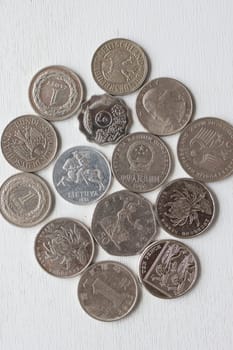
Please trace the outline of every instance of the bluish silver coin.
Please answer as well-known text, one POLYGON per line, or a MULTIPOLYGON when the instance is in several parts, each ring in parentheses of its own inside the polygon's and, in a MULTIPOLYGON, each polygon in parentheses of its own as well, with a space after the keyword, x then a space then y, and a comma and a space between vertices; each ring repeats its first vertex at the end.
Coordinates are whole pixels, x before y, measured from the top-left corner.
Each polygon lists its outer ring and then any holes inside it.
POLYGON ((98 200, 107 192, 111 182, 111 169, 107 160, 103 154, 94 148, 86 146, 76 146, 65 151, 56 161, 53 172, 53 183, 58 193, 66 200, 74 204, 82 205, 89 204, 98 200))

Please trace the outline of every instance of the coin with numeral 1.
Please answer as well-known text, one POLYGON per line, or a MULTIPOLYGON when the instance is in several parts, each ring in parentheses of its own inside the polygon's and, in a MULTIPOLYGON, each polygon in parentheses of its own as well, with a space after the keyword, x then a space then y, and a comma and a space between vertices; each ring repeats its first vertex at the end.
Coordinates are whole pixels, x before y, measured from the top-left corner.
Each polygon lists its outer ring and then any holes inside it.
POLYGON ((45 181, 37 175, 26 173, 19 173, 12 176, 3 183, 0 189, 0 210, 5 219, 18 226, 25 227, 30 227, 39 223, 45 219, 49 213, 52 207, 52 198, 51 191, 45 181))
POLYGON ((142 254, 139 265, 139 273, 140 279, 144 287, 152 294, 157 297, 168 299, 179 297, 189 291, 194 285, 198 277, 199 269, 199 263, 196 256, 187 245, 175 240, 160 240, 148 246, 142 254))
POLYGON ((113 321, 118 320, 129 314, 137 302, 138 292, 138 287, 136 279, 130 270, 124 265, 114 261, 103 261, 92 265, 84 272, 80 279, 78 287, 78 297, 81 305, 85 312, 95 319, 103 321, 113 321))
POLYGON ((49 222, 41 229, 36 238, 35 243, 35 254, 38 261, 42 268, 47 272, 57 277, 73 277, 85 270, 92 260, 94 253, 94 241, 88 229, 80 222, 74 219, 68 218, 59 218, 49 222))
POLYGON ((68 68, 63 66, 50 66, 42 69, 34 76, 30 84, 29 91, 29 100, 34 110, 44 118, 51 121, 57 121, 65 119, 75 114, 77 111, 83 99, 83 88, 82 83, 78 75, 68 68))

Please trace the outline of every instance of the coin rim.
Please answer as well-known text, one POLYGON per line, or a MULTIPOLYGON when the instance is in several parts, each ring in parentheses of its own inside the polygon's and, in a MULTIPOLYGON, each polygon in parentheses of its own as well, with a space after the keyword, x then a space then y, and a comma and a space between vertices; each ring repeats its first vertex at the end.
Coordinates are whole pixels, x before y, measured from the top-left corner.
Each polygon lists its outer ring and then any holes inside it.
POLYGON ((25 228, 29 227, 33 227, 40 223, 49 216, 53 208, 53 195, 51 190, 48 184, 43 178, 36 174, 23 172, 19 172, 7 178, 2 184, 0 188, 0 200, 1 202, 2 190, 7 183, 12 179, 16 177, 27 176, 32 177, 41 184, 45 188, 48 195, 48 200, 45 202, 49 204, 48 205, 47 210, 44 215, 31 223, 24 224, 20 224, 9 219, 5 214, 2 209, 2 207, 0 204, 0 212, 5 219, 7 221, 11 224, 15 226, 25 228))
POLYGON ((148 246, 147 247, 141 255, 139 259, 138 265, 139 275, 138 273, 139 279, 139 280, 142 285, 151 295, 160 299, 169 300, 176 299, 182 296, 191 291, 198 281, 200 277, 200 263, 199 259, 197 255, 193 250, 193 249, 188 246, 184 243, 178 240, 167 238, 169 239, 164 239, 158 240, 152 243, 148 246), (196 272, 195 277, 188 289, 181 294, 170 298, 168 297, 163 296, 154 294, 153 292, 148 289, 142 278, 141 273, 141 266, 143 259, 145 255, 151 248, 154 245, 160 244, 162 242, 167 242, 165 241, 173 242, 177 242, 185 247, 185 249, 189 250, 192 254, 195 260, 196 264, 196 272))
POLYGON ((193 97, 190 91, 189 90, 183 83, 176 79, 168 77, 160 77, 158 78, 152 79, 144 84, 141 88, 136 99, 135 108, 137 116, 139 120, 143 127, 151 133, 157 136, 169 136, 178 133, 185 128, 187 124, 189 124, 193 116, 194 112, 194 106, 193 97), (158 132, 156 133, 150 130, 145 124, 143 119, 144 110, 143 113, 139 113, 139 104, 142 105, 141 98, 141 94, 143 89, 147 88, 148 85, 155 81, 159 80, 163 80, 164 79, 169 80, 174 82, 181 86, 185 91, 188 95, 191 106, 191 112, 190 112, 188 120, 179 128, 171 132, 167 132, 161 133, 158 132))
POLYGON ((117 261, 111 260, 102 260, 100 261, 92 264, 87 268, 85 272, 80 278, 77 289, 77 295, 79 302, 80 305, 84 312, 90 316, 91 317, 99 321, 108 322, 117 321, 129 315, 133 310, 139 300, 139 288, 137 279, 134 273, 124 264, 117 261), (86 310, 80 299, 80 286, 81 282, 85 277, 85 273, 89 271, 92 267, 97 265, 106 264, 104 263, 111 264, 120 265, 120 267, 127 271, 131 277, 134 283, 135 287, 135 297, 133 302, 131 306, 127 311, 127 312, 122 315, 115 318, 107 319, 103 319, 99 317, 93 315, 86 310))
POLYGON ((134 92, 140 88, 143 84, 147 78, 149 73, 149 60, 147 55, 142 47, 135 42, 129 39, 123 38, 115 38, 108 40, 98 46, 94 53, 92 57, 91 64, 91 68, 92 76, 98 86, 109 94, 113 96, 123 96, 128 95, 134 92), (136 87, 133 89, 129 90, 126 92, 120 93, 119 91, 115 93, 107 90, 99 83, 95 75, 94 68, 94 61, 96 57, 97 53, 101 48, 107 44, 119 40, 123 40, 129 42, 138 48, 138 49, 141 53, 143 57, 144 65, 145 68, 144 71, 143 79, 141 80, 140 84, 138 83, 136 87))
POLYGON ((71 147, 66 150, 60 154, 58 158, 57 158, 53 168, 52 177, 53 185, 57 193, 66 201, 74 205, 79 205, 83 206, 91 204, 99 201, 108 191, 112 183, 112 173, 110 164, 106 156, 100 151, 94 147, 87 145, 86 146, 82 145, 81 146, 77 146, 71 147), (78 148, 87 148, 97 153, 103 158, 106 163, 107 167, 109 171, 109 180, 105 190, 98 198, 85 203, 82 203, 70 201, 62 196, 58 191, 55 184, 54 179, 55 168, 58 161, 61 157, 63 155, 67 152, 67 153, 71 151, 72 149, 76 149, 78 148))
POLYGON ((155 203, 155 213, 156 219, 159 225, 164 231, 173 236, 180 239, 190 239, 200 235, 209 229, 210 226, 212 225, 215 218, 216 212, 216 202, 213 195, 211 190, 203 183, 200 181, 193 178, 188 178, 182 177, 184 178, 178 178, 167 183, 160 191, 157 196, 155 203), (163 191, 168 187, 174 183, 180 181, 186 181, 188 180, 189 181, 198 183, 200 185, 206 190, 210 197, 212 201, 213 208, 213 212, 210 220, 208 224, 203 230, 196 234, 188 236, 183 236, 176 234, 170 232, 162 223, 159 216, 158 211, 158 203, 163 191))
POLYGON ((200 178, 194 174, 191 174, 184 166, 182 161, 181 160, 180 155, 180 151, 179 151, 181 147, 180 145, 181 139, 185 133, 185 132, 189 130, 187 129, 193 125, 193 123, 197 124, 197 123, 202 121, 213 120, 222 123, 226 124, 227 127, 232 129, 232 135, 233 133, 233 126, 228 122, 220 118, 216 117, 203 117, 195 120, 188 124, 182 131, 179 137, 177 144, 177 154, 178 160, 183 169, 188 175, 196 180, 201 181, 209 183, 210 182, 214 182, 218 181, 223 180, 232 175, 233 173, 233 165, 231 171, 224 175, 216 177, 213 179, 206 179, 200 178))
POLYGON ((28 90, 28 96, 30 104, 33 109, 36 113, 40 115, 40 117, 50 122, 59 121, 65 120, 71 117, 75 114, 76 114, 80 107, 82 103, 84 96, 84 86, 81 79, 78 74, 71 69, 65 66, 61 65, 51 65, 40 69, 33 77, 30 82, 28 90), (79 84, 80 88, 80 100, 76 107, 72 112, 67 113, 61 117, 56 117, 56 115, 52 116, 54 117, 49 117, 41 113, 42 112, 38 109, 33 100, 32 93, 34 86, 35 81, 40 75, 40 74, 49 69, 54 70, 66 71, 65 72, 65 74, 69 75, 75 82, 79 84))
POLYGON ((1 138, 1 147, 2 153, 6 161, 14 168, 22 172, 29 173, 33 173, 41 170, 47 167, 55 158, 57 154, 58 148, 58 133, 53 126, 53 125, 46 120, 37 115, 26 114, 15 118, 6 125, 2 133, 1 138), (28 169, 24 167, 18 167, 10 161, 7 158, 3 149, 3 141, 4 135, 7 129, 8 128, 18 120, 21 119, 27 119, 29 118, 36 119, 40 121, 41 122, 46 124, 49 129, 50 127, 51 132, 53 132, 54 136, 55 143, 54 144, 54 151, 52 157, 45 162, 42 166, 35 167, 32 169, 28 169))
POLYGON ((150 243, 154 241, 154 239, 158 234, 158 226, 153 205, 148 199, 137 193, 124 189, 122 190, 116 191, 108 195, 104 198, 101 199, 97 204, 92 215, 91 228, 90 230, 93 237, 97 244, 106 252, 110 255, 120 257, 120 256, 124 257, 135 256, 141 254, 144 250, 150 243), (138 196, 149 204, 153 217, 154 224, 155 228, 153 235, 151 237, 145 244, 142 248, 135 253, 122 254, 115 254, 111 253, 103 247, 103 246, 97 239, 94 233, 92 232, 96 231, 93 229, 94 223, 94 218, 98 215, 96 214, 97 208, 101 203, 102 201, 106 200, 110 197, 112 197, 117 194, 123 193, 124 192, 134 196, 138 196))
POLYGON ((130 133, 122 138, 117 144, 114 149, 112 153, 111 164, 111 168, 114 175, 114 176, 120 184, 122 186, 126 189, 131 192, 138 193, 145 193, 153 191, 161 186, 167 179, 171 173, 172 165, 172 156, 168 147, 164 140, 163 140, 158 136, 155 135, 151 133, 146 132, 142 131, 144 132, 138 132, 130 133), (166 175, 160 183, 154 187, 141 191, 137 190, 137 192, 135 189, 127 187, 120 181, 119 180, 117 175, 114 169, 113 162, 113 158, 115 154, 116 150, 120 145, 127 137, 131 137, 135 135, 138 134, 144 134, 150 136, 154 138, 157 138, 159 142, 163 145, 167 152, 168 156, 168 165, 169 163, 168 169, 166 175))
POLYGON ((75 277, 79 275, 88 268, 92 261, 94 257, 95 251, 95 243, 91 233, 87 226, 81 222, 77 219, 72 218, 68 217, 60 217, 58 218, 52 219, 52 220, 48 222, 40 229, 35 238, 34 243, 34 254, 38 263, 43 270, 50 275, 51 275, 60 279, 67 279, 75 277), (47 226, 57 220, 65 220, 69 221, 69 220, 74 222, 81 226, 89 235, 91 241, 92 251, 90 258, 85 266, 78 272, 74 274, 67 276, 63 276, 57 275, 47 270, 46 269, 41 263, 38 258, 36 250, 37 242, 39 237, 42 233, 42 232, 46 227, 47 226))

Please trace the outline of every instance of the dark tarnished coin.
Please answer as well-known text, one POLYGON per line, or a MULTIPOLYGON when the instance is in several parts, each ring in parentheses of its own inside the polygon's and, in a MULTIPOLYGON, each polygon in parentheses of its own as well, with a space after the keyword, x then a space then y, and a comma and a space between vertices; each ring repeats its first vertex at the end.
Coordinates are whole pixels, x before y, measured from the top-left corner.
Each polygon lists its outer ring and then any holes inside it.
POLYGON ((38 261, 42 268, 47 272, 57 277, 73 277, 85 270, 92 260, 94 253, 94 241, 88 229, 81 223, 75 219, 67 218, 58 218, 48 223, 41 229, 36 238, 35 243, 35 254, 38 261))
POLYGON ((25 173, 19 173, 12 176, 3 183, 0 190, 0 211, 7 221, 18 226, 25 227, 30 227, 39 223, 45 219, 49 213, 52 206, 52 199, 51 192, 47 184, 37 175, 25 173))
POLYGON ((148 72, 148 60, 142 48, 135 43, 129 40, 120 38, 115 38, 104 43, 95 51, 92 61, 92 74, 97 84, 105 91, 112 95, 125 95, 131 93, 139 88, 145 80, 148 72))
POLYGON ((180 137, 178 143, 178 157, 181 164, 184 169, 189 175, 198 180, 206 182, 210 182, 220 180, 232 174, 233 172, 233 126, 221 119, 210 117, 202 118, 193 122, 185 128, 180 137))
POLYGON ((157 137, 151 134, 142 132, 137 132, 124 137, 115 148, 112 158, 112 169, 118 181, 126 188, 134 192, 145 192, 153 190, 161 185, 167 177, 169 173, 171 165, 171 158, 167 147, 164 142, 157 137))
POLYGON ((206 230, 209 227, 213 220, 215 212, 215 207, 214 200, 208 188, 201 183, 195 180, 184 178, 186 179, 178 179, 167 184, 164 189, 162 189, 157 198, 156 205, 156 212, 158 221, 164 230, 173 235, 179 238, 190 238, 200 234, 206 230))
POLYGON ((118 320, 128 315, 135 305, 138 297, 138 288, 136 280, 134 276, 126 266, 117 262, 111 261, 103 261, 90 266, 81 277, 78 286, 78 297, 81 305, 85 312, 86 312, 92 317, 98 320, 105 321, 113 321, 118 320))
POLYGON ((111 170, 108 162, 102 153, 92 147, 84 146, 78 146, 69 149, 62 154, 58 159, 55 164, 53 172, 53 179, 54 185, 58 193, 66 200, 72 203, 81 205, 85 204, 89 204, 101 198, 107 191, 111 182, 111 170))
POLYGON ((30 84, 29 91, 29 100, 34 110, 43 117, 51 121, 56 121, 65 119, 76 113, 83 99, 83 87, 78 75, 66 67, 60 66, 49 66, 39 71, 33 78, 30 84))
POLYGON ((140 121, 145 128, 151 133, 162 136, 165 135, 170 135, 178 132, 183 129, 190 120, 192 115, 193 109, 192 97, 187 88, 183 84, 176 80, 171 78, 159 78, 151 81, 144 85, 137 98, 136 105, 136 111, 140 121))
POLYGON ((127 134, 129 127, 131 123, 131 114, 127 106, 123 100, 106 94, 102 95, 92 96, 87 102, 83 103, 81 112, 79 116, 79 123, 80 129, 86 136, 88 140, 93 141, 99 144, 110 143, 115 143, 119 141, 123 136, 127 134))
POLYGON ((197 259, 193 252, 184 244, 175 240, 160 240, 150 245, 143 253, 140 261, 139 272, 141 282, 150 293, 157 297, 168 299, 179 297, 187 292, 192 288, 196 281, 198 276, 199 266, 197 259))
POLYGON ((7 125, 2 134, 1 143, 2 152, 6 160, 15 168, 27 172, 34 172, 40 170, 48 165, 54 158, 56 154, 58 146, 58 141, 56 132, 50 123, 35 115, 25 115, 15 119, 7 125))
POLYGON ((125 190, 114 193, 101 200, 97 205, 93 214, 91 230, 93 235, 98 243, 110 254, 115 255, 124 256, 134 255, 139 253, 153 240, 156 233, 156 223, 153 208, 151 204, 148 200, 137 194, 125 190))

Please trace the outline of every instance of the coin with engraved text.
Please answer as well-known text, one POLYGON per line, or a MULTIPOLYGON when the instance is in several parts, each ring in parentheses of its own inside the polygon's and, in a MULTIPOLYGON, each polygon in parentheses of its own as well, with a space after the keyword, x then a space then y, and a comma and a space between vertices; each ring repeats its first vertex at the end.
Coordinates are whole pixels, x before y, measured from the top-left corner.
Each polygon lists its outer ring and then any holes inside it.
POLYGON ((129 190, 135 192, 146 192, 154 190, 162 184, 166 179, 170 171, 171 165, 171 159, 169 151, 165 143, 158 137, 152 134, 143 132, 137 132, 124 137, 117 145, 114 150, 112 158, 112 166, 113 172, 120 184, 129 190))
POLYGON ((124 190, 122 190, 111 194, 102 199, 96 206, 92 219, 91 231, 96 240, 109 254, 122 256, 126 256, 138 254, 153 240, 157 232, 156 228, 156 224, 153 207, 149 201, 140 195, 124 190))
POLYGON ((0 189, 0 210, 5 219, 11 223, 23 227, 30 227, 38 224, 46 218, 51 210, 52 206, 52 197, 50 189, 44 180, 37 175, 26 173, 19 173, 12 176, 3 183, 0 189))
POLYGON ((148 60, 145 53, 139 45, 129 40, 120 38, 116 38, 103 43, 95 52, 91 63, 93 77, 98 85, 107 92, 112 95, 125 95, 131 93, 139 88, 145 80, 148 72, 148 60))
POLYGON ((79 121, 79 126, 80 130, 84 133, 89 141, 92 141, 98 144, 115 143, 119 141, 122 137, 126 135, 131 124, 131 115, 130 111, 127 106, 123 100, 106 94, 102 95, 96 95, 92 96, 89 100, 82 104, 81 112, 78 117, 79 121))
POLYGON ((146 248, 141 257, 139 265, 139 273, 140 279, 144 287, 153 295, 160 298, 169 299, 178 297, 189 291, 194 285, 198 277, 199 269, 199 262, 194 254, 187 245, 175 240, 161 240, 151 244, 151 245, 146 248))
POLYGON ((68 68, 61 66, 50 66, 42 69, 34 76, 30 84, 29 91, 29 100, 34 110, 44 118, 51 121, 57 121, 65 119, 76 113, 83 99, 83 88, 82 83, 78 75, 68 68))
POLYGON ((69 149, 60 155, 55 164, 53 172, 53 183, 58 193, 66 200, 74 204, 85 205, 96 201, 105 195, 110 185, 111 181, 111 171, 109 163, 103 154, 94 148, 86 146, 77 146, 69 149))
POLYGON ((94 254, 94 241, 88 229, 81 223, 75 219, 67 218, 59 218, 49 222, 41 229, 36 238, 35 243, 35 254, 38 262, 45 271, 57 277, 72 277, 84 271, 91 262, 94 254))
POLYGON ((182 132, 179 139, 177 148, 179 161, 186 172, 192 177, 200 181, 209 182, 220 180, 232 174, 233 172, 233 126, 221 119, 212 117, 205 117, 197 120, 188 125, 182 132))
POLYGON ((186 124, 190 121, 193 110, 193 106, 191 94, 185 86, 180 82, 171 78, 159 78, 152 80, 143 86, 136 100, 136 111, 140 121, 147 130, 152 133, 159 136, 170 135, 178 132, 185 127, 186 124))
POLYGON ((1 139, 1 144, 2 152, 6 160, 15 168, 27 172, 34 172, 40 170, 48 165, 54 158, 56 154, 58 146, 58 140, 56 131, 49 122, 35 115, 25 115, 17 118, 10 122, 4 129, 1 139))
POLYGON ((136 279, 130 270, 124 265, 114 261, 103 261, 92 265, 84 272, 80 279, 78 287, 78 298, 81 305, 85 312, 95 319, 103 321, 114 321, 122 318, 129 314, 136 304, 138 295, 138 288, 136 279))
POLYGON ((159 223, 165 231, 179 238, 190 238, 198 235, 204 232, 211 224, 214 218, 215 212, 215 206, 214 199, 209 189, 205 185, 198 181, 187 178, 175 180, 169 183, 162 189, 157 198, 156 205, 156 215, 159 223))

